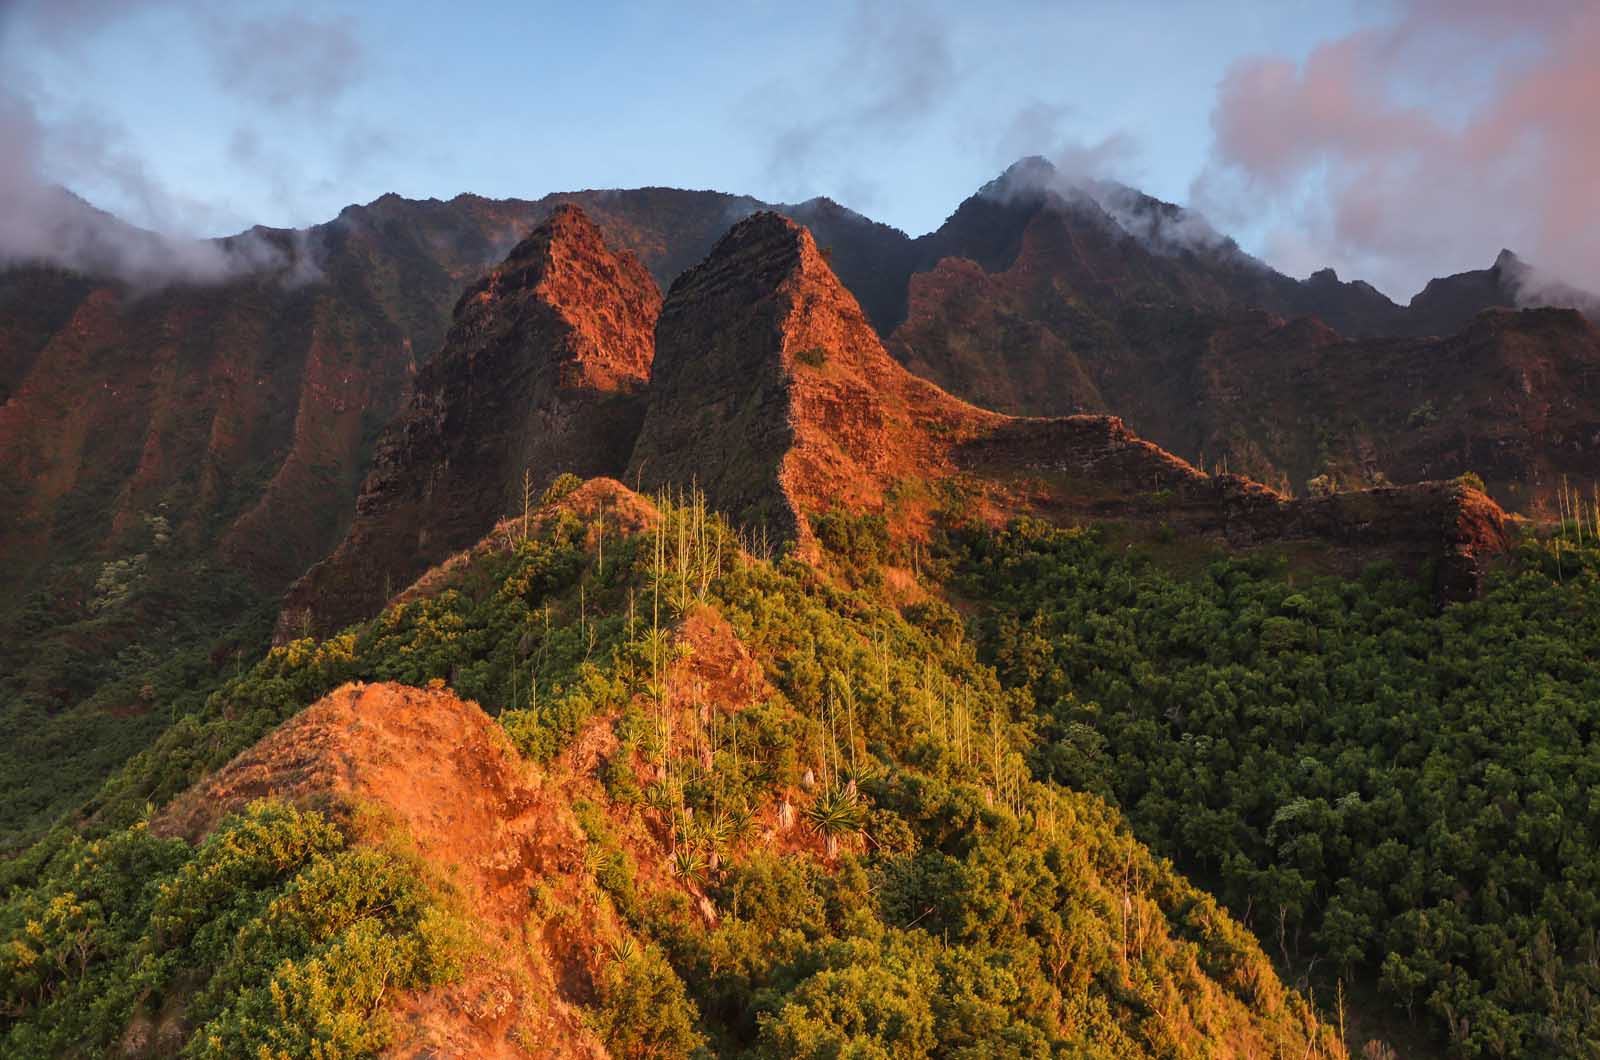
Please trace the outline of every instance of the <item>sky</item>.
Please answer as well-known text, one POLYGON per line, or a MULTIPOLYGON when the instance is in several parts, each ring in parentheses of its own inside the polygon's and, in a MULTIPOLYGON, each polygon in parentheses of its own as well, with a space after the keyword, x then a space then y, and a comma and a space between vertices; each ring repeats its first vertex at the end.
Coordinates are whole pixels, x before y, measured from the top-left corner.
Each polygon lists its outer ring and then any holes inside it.
MULTIPOLYGON (((62 255, 46 189, 60 184, 130 223, 178 238, 315 224, 384 193, 445 198, 464 192, 528 198, 576 188, 658 185, 725 190, 783 203, 823 194, 914 235, 933 229, 966 197, 1020 156, 1040 153, 1071 173, 1114 179, 1198 209, 1248 250, 1294 276, 1330 265, 1405 302, 1429 277, 1487 266, 1504 245, 1565 280, 1600 290, 1600 121, 1599 2, 1574 0, 1328 0, 1324 2, 900 3, 867 0, 623 3, 332 2, 299 6, 268 0, 0 0, 0 258, 62 255)), ((194 279, 217 272, 217 263, 185 250, 144 264, 194 279)))

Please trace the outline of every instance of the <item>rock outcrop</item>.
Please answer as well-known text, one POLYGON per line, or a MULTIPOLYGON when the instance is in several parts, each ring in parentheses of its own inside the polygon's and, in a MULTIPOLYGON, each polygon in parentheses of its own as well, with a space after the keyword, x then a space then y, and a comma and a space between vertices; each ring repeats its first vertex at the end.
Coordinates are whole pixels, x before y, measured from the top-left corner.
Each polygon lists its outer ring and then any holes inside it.
POLYGON ((913 376, 889 357, 856 302, 834 275, 808 231, 776 213, 762 212, 734 226, 702 264, 686 272, 673 286, 662 309, 647 413, 626 480, 650 486, 700 484, 714 505, 744 524, 764 523, 779 536, 809 538, 808 517, 833 506, 879 510, 894 483, 950 473, 949 445, 1003 419, 951 397, 929 383, 913 376))
MULTIPOLYGON (((534 1055, 571 1060, 603 1060, 607 1053, 583 1018, 582 1004, 593 992, 575 987, 591 977, 601 933, 619 933, 615 917, 583 881, 585 839, 561 787, 527 765, 492 718, 452 693, 386 684, 347 684, 311 705, 172 803, 151 825, 156 832, 196 840, 256 799, 273 798, 375 826, 379 841, 399 837, 419 861, 446 876, 477 933, 461 980, 422 991, 394 992, 382 1007, 396 1035, 387 1056, 529 1057, 526 1041, 530 1028, 540 1031, 544 1047, 534 1055), (586 928, 581 941, 526 929, 529 891, 543 887, 586 928)), ((356 827, 357 842, 372 841, 356 827)))
POLYGON ((324 633, 373 614, 392 595, 441 559, 478 541, 500 517, 521 506, 525 475, 533 497, 562 472, 585 477, 618 473, 626 463, 644 410, 642 395, 653 357, 653 331, 661 299, 652 279, 631 253, 614 254, 580 208, 563 205, 510 253, 505 262, 462 294, 445 345, 416 378, 409 404, 381 438, 349 530, 340 546, 291 588, 279 619, 280 640, 308 631, 324 633))
POLYGON ((716 508, 809 546, 813 518, 833 508, 886 513, 898 528, 913 532, 952 497, 990 520, 1033 513, 1061 521, 1117 521, 1147 527, 1168 526, 1242 548, 1306 541, 1341 568, 1388 556, 1414 568, 1436 563, 1442 592, 1455 598, 1471 591, 1479 556, 1505 548, 1504 515, 1487 498, 1449 482, 1296 500, 1237 475, 1209 475, 1134 434, 1117 417, 1018 418, 978 409, 917 378, 889 357, 850 294, 834 277, 807 230, 776 214, 762 212, 738 224, 702 263, 675 283, 662 309, 649 405, 628 475, 652 486, 686 487, 697 482, 716 508))

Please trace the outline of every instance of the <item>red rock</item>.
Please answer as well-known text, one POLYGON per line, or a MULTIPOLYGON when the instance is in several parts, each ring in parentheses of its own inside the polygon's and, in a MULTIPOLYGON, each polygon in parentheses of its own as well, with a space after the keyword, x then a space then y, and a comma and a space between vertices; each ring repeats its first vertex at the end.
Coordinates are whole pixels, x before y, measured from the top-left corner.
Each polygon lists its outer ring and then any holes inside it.
POLYGON ((977 409, 911 374, 889 357, 848 291, 834 277, 807 230, 776 214, 762 213, 736 225, 703 262, 675 283, 662 309, 648 410, 627 476, 651 486, 703 487, 713 507, 809 546, 811 519, 833 508, 890 513, 898 530, 915 534, 935 502, 906 504, 904 496, 934 497, 952 488, 966 495, 991 521, 1029 512, 1062 521, 1115 521, 1153 528, 1160 524, 1241 548, 1304 540, 1348 566, 1387 556, 1414 568, 1438 563, 1441 592, 1453 597, 1472 591, 1480 555, 1505 548, 1504 515, 1487 498, 1444 482, 1296 501, 1238 475, 1209 475, 1136 435, 1117 417, 1017 418, 977 409))
POLYGON ((580 208, 561 205, 497 268, 462 294, 445 345, 418 375, 407 409, 387 428, 358 501, 354 519, 343 542, 290 589, 280 616, 279 640, 310 630, 325 633, 375 613, 386 600, 444 557, 478 542, 500 517, 521 508, 524 471, 534 498, 558 475, 569 472, 585 477, 617 473, 625 465, 644 409, 641 395, 653 356, 653 330, 661 298, 649 274, 631 253, 614 254, 580 208))

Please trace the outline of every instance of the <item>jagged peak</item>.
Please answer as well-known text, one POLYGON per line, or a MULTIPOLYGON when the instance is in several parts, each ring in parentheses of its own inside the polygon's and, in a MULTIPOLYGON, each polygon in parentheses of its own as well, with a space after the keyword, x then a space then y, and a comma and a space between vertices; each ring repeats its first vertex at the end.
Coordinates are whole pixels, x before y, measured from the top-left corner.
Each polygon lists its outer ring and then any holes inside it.
POLYGON ((700 264, 688 270, 675 281, 668 298, 669 304, 691 296, 704 297, 725 289, 764 293, 775 291, 792 277, 799 276, 843 290, 807 228, 780 213, 762 209, 735 223, 700 264))
POLYGON ((506 264, 538 258, 549 258, 552 247, 564 241, 576 241, 605 243, 603 234, 581 207, 574 203, 564 202, 555 206, 547 217, 510 251, 506 259, 506 264))
POLYGON ((1041 155, 1028 155, 1009 165, 1000 175, 983 186, 980 192, 1004 192, 1027 188, 1047 188, 1061 181, 1061 174, 1057 167, 1041 155))
POLYGON ((618 300, 646 303, 641 311, 653 317, 659 306, 660 294, 649 274, 631 252, 611 250, 601 230, 576 203, 560 203, 512 249, 504 261, 466 289, 457 304, 456 315, 489 309, 505 298, 518 292, 540 290, 555 304, 576 308, 588 302, 618 300))
POLYGON ((829 196, 818 195, 795 204, 792 208, 797 211, 814 211, 820 213, 832 213, 863 220, 869 220, 859 212, 845 206, 829 196))

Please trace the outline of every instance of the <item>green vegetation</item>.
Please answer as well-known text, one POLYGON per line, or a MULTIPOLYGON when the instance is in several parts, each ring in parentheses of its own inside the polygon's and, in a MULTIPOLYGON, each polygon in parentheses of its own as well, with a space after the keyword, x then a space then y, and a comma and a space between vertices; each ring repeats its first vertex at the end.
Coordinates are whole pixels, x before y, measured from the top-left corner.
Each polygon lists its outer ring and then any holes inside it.
POLYGON ((1411 410, 1407 417, 1407 428, 1414 429, 1428 426, 1438 421, 1439 415, 1432 400, 1427 400, 1411 410))
POLYGON ((0 1053, 16 1058, 108 1055, 116 1044, 184 1029, 179 1040, 155 1042, 159 1052, 189 1057, 376 1056, 389 1038, 381 1004, 387 991, 451 980, 460 974, 461 955, 452 913, 431 894, 414 866, 385 850, 350 845, 341 829, 322 815, 262 801, 223 822, 199 846, 154 836, 143 822, 90 841, 75 836, 55 844, 27 885, 13 889, 0 908, 0 1053))
POLYGON ((608 545, 606 570, 597 571, 578 543, 583 527, 570 517, 466 569, 461 582, 433 596, 391 610, 371 622, 322 641, 302 640, 271 649, 255 667, 225 682, 198 707, 165 730, 151 748, 133 757, 88 806, 98 826, 124 826, 138 818, 147 802, 164 803, 206 773, 215 770, 282 721, 348 680, 395 681, 421 687, 437 679, 498 714, 517 745, 537 760, 548 758, 600 704, 613 703, 623 692, 609 663, 621 646, 628 624, 624 572, 635 562, 635 543, 608 545))
POLYGON ((1600 805, 1592 797, 1600 768, 1600 555, 1565 539, 1559 549, 1530 542, 1478 601, 1438 612, 1421 585, 1377 567, 1358 581, 1299 580, 1278 565, 1245 559, 1216 563, 1202 577, 1182 581, 1141 560, 1106 550, 1097 534, 1021 523, 1002 534, 961 536, 953 555, 961 593, 989 603, 980 638, 1006 686, 1031 694, 1044 740, 1031 753, 1036 772, 1119 803, 1138 834, 1197 875, 1264 938, 1286 967, 1374 980, 1389 1003, 1423 1020, 1456 1056, 1592 1055, 1600 1046, 1600 805))
POLYGON ((134 754, 151 746, 173 721, 202 709, 209 694, 265 650, 273 619, 270 605, 238 574, 203 565, 187 565, 163 554, 164 521, 150 520, 144 550, 116 561, 87 563, 56 572, 45 584, 0 604, 0 730, 8 735, 0 745, 0 786, 7 794, 0 808, 0 852, 15 851, 85 801, 134 754))
MULTIPOLYGON (((307 917, 353 907, 332 884, 314 889, 306 875, 319 862, 381 855, 340 844, 337 831, 286 809, 259 809, 199 847, 151 838, 137 819, 303 706, 350 678, 449 683, 494 711, 523 754, 545 762, 595 718, 615 730, 619 745, 597 772, 609 804, 576 807, 591 844, 584 868, 628 927, 595 982, 590 1023, 618 1057, 935 1056, 1205 1057, 1221 1043, 1260 1055, 1341 1056, 1339 1045, 1302 997, 1283 989, 1253 937, 1136 840, 1097 797, 1034 781, 1023 756, 1034 743, 1032 699, 1004 689, 964 635, 958 615, 934 599, 900 611, 795 559, 755 560, 735 548, 736 536, 693 497, 671 504, 655 532, 606 542, 603 568, 580 519, 562 515, 459 572, 445 589, 333 638, 281 647, 215 693, 113 781, 93 807, 95 839, 59 832, 4 870, 13 885, 6 922, 19 938, 60 893, 95 897, 122 934, 83 970, 59 940, 48 944, 71 987, 47 996, 19 985, 4 1027, 23 1056, 73 1039, 104 1044, 138 1015, 183 1007, 192 1055, 237 1055, 263 1044, 288 1056, 310 1055, 313 1034, 354 1056, 379 1047, 372 983, 415 984, 449 976, 449 961, 428 957, 429 916, 414 897, 372 928, 338 919, 292 934, 278 923, 301 894, 307 917), (702 611, 719 615, 764 670, 772 692, 741 706, 676 699, 670 673, 688 658, 674 631, 702 611), (110 899, 75 882, 73 865, 95 844, 125 844, 149 864, 115 869, 110 899), (643 870, 612 821, 667 846, 670 886, 643 870), (251 827, 278 837, 246 844, 248 868, 222 868, 251 827), (170 979, 137 977, 148 955, 174 957, 170 979), (184 912, 169 922, 161 896, 177 888, 184 912), (368 947, 373 929, 400 943, 368 947), (174 970, 193 967, 207 974, 196 984, 174 970), (400 966, 374 964, 393 950, 400 966)), ((839 540, 875 553, 879 535, 863 523, 839 540)), ((387 878, 369 865, 362 881, 387 878)))
POLYGON ((664 948, 688 989, 716 1055, 747 1057, 1201 1056, 1227 1045, 1262 1055, 1340 1056, 1331 1031, 1316 1030, 1308 1004, 1279 985, 1266 958, 1248 933, 1129 835, 1099 799, 1030 780, 1020 752, 1031 743, 1028 698, 1006 693, 976 657, 949 608, 931 601, 903 615, 867 592, 841 590, 803 563, 737 563, 711 585, 710 598, 766 669, 778 692, 764 707, 741 714, 743 758, 718 752, 711 770, 679 765, 686 789, 707 794, 693 817, 710 811, 709 794, 755 776, 758 788, 790 790, 808 769, 818 778, 797 833, 815 829, 825 840, 823 855, 747 850, 728 859, 708 883, 718 920, 711 931, 686 912, 680 895, 619 903, 639 930, 664 948))
POLYGON ((142 821, 158 806, 317 698, 350 679, 448 684, 495 715, 523 756, 548 764, 596 725, 612 732, 577 816, 588 839, 582 874, 625 927, 605 948, 586 1001, 591 1028, 617 1057, 1036 1057, 1343 1056, 1331 1005, 1343 985, 1425 1029, 1450 1056, 1586 1055, 1600 1047, 1600 803, 1600 551, 1569 533, 1554 542, 1527 541, 1478 601, 1439 611, 1421 585, 1380 566, 1355 581, 1298 576, 1279 560, 1233 558, 1181 576, 1088 532, 1020 522, 1004 532, 959 528, 918 565, 977 611, 971 627, 937 596, 899 609, 885 602, 878 566, 902 560, 881 519, 832 512, 814 519, 825 562, 757 557, 695 494, 657 500, 663 519, 641 535, 600 537, 597 520, 544 508, 530 529, 456 570, 436 591, 337 636, 275 648, 182 714, 89 803, 82 831, 61 829, 0 869, 0 1025, 8 1055, 95 1055, 126 1034, 179 1023, 188 1055, 370 1053, 383 1047, 382 990, 456 975, 447 914, 403 858, 360 845, 318 815, 267 804, 225 824, 199 846, 153 837, 142 821), (686 680, 692 627, 739 644, 768 682, 753 700, 686 680), (1280 982, 1280 971, 1316 991, 1325 1012, 1280 982))

